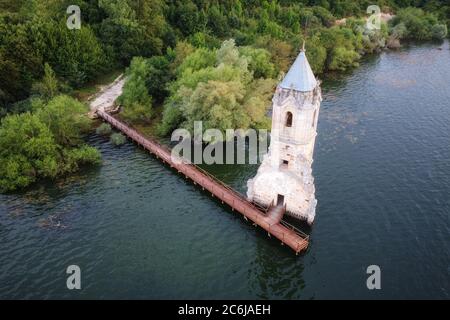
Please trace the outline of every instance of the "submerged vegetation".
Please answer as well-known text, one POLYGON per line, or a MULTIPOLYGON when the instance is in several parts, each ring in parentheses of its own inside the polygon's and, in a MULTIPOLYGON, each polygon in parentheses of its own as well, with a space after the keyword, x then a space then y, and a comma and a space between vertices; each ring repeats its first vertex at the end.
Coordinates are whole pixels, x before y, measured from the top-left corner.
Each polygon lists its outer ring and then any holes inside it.
MULTIPOLYGON (((89 127, 84 106, 68 96, 105 73, 128 67, 124 91, 118 102, 122 105, 122 117, 133 124, 157 127, 160 134, 167 135, 176 127, 192 128, 194 121, 203 121, 204 128, 266 128, 269 123, 266 113, 274 86, 291 64, 305 39, 308 58, 315 73, 341 72, 357 66, 362 55, 378 51, 386 46, 397 47, 404 40, 440 40, 448 35, 450 8, 447 1, 395 0, 359 1, 347 0, 155 0, 0 0, 0 116, 2 120, 0 128, 0 191, 8 191, 24 187, 40 178, 53 178, 77 170, 83 163, 99 163, 99 152, 83 144, 82 135, 89 127), (365 29, 367 6, 378 3, 383 12, 393 13, 395 18, 382 24, 380 30, 365 29), (81 10, 81 30, 69 30, 66 25, 67 15, 66 10, 69 5, 78 5, 81 10)), ((108 131, 104 126, 98 133, 108 131)))
POLYGON ((119 133, 113 133, 110 138, 110 142, 115 146, 120 146, 126 143, 126 138, 123 134, 119 133))
POLYGON ((110 125, 106 123, 102 123, 98 128, 97 126, 96 132, 99 136, 100 135, 106 136, 111 134, 112 133, 112 129, 111 125, 110 125))

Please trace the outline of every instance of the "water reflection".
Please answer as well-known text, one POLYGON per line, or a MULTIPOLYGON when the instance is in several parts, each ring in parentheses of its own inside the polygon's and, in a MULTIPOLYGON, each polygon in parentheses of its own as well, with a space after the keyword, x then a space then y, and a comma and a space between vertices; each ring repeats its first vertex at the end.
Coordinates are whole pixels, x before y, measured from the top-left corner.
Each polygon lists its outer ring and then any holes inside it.
POLYGON ((255 256, 251 263, 247 274, 249 287, 251 292, 260 299, 298 299, 303 298, 302 294, 305 287, 305 281, 303 277, 304 267, 304 259, 293 255, 287 248, 280 248, 281 244, 276 240, 270 241, 270 245, 263 242, 269 239, 258 239, 255 256))

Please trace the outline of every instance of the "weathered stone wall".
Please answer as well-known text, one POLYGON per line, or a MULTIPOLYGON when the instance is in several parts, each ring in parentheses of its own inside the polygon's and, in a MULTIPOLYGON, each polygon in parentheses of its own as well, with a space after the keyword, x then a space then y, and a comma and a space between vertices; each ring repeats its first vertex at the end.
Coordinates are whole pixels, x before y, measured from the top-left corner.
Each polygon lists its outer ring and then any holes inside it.
POLYGON ((319 84, 314 90, 306 93, 278 88, 273 100, 272 133, 271 146, 261 165, 255 178, 248 181, 248 190, 247 195, 250 200, 267 207, 276 203, 279 195, 284 196, 284 203, 287 209, 287 213, 299 219, 307 220, 311 225, 314 221, 317 202, 315 195, 314 179, 312 173, 313 154, 317 132, 317 125, 322 97, 319 84), (292 127, 286 127, 286 116, 288 112, 292 113, 292 127))

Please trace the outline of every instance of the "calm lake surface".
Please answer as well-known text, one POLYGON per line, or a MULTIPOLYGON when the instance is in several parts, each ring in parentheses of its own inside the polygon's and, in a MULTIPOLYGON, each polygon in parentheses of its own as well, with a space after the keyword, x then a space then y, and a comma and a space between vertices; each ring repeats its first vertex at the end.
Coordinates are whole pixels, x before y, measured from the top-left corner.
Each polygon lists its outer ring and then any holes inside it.
MULTIPOLYGON (((89 141, 103 153, 104 165, 59 182, 55 185, 41 184, 21 194, 0 195, 0 298, 180 298, 264 298, 287 299, 352 298, 450 298, 450 50, 448 42, 441 45, 421 45, 368 58, 349 75, 323 81, 324 100, 320 117, 314 167, 319 205, 308 252, 298 257, 262 232, 165 167, 131 143, 116 149, 106 139, 93 135, 89 141), (82 273, 82 291, 66 290, 66 268, 71 264, 80 265, 82 273), (369 291, 366 286, 368 265, 380 265, 382 273, 382 291, 369 291)), ((246 192, 246 181, 255 174, 258 166, 215 166, 208 168, 213 174, 242 192, 246 192)))

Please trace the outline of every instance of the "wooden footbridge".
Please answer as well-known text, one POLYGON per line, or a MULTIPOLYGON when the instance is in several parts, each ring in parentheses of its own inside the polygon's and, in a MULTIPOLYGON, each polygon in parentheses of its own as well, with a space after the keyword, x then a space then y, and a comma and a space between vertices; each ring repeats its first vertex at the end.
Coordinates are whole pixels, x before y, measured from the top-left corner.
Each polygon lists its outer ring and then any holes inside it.
POLYGON ((124 123, 118 120, 104 110, 100 109, 96 111, 98 116, 124 134, 136 143, 147 150, 163 162, 168 165, 179 173, 192 180, 195 185, 199 185, 203 190, 207 190, 214 197, 230 206, 233 211, 237 211, 242 214, 245 220, 250 220, 255 226, 259 226, 269 233, 267 234, 276 238, 281 241, 281 244, 286 245, 293 249, 297 254, 307 249, 309 241, 309 236, 282 220, 285 212, 285 208, 281 206, 272 206, 267 210, 256 205, 246 199, 245 197, 197 166, 181 159, 173 158, 170 149, 149 138, 145 137, 137 131, 124 123))

